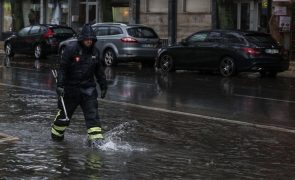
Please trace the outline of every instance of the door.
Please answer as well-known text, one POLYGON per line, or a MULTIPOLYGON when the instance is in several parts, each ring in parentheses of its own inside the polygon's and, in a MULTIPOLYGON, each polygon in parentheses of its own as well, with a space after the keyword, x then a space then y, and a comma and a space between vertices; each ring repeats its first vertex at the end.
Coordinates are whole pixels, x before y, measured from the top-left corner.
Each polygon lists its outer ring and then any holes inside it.
POLYGON ((27 52, 29 49, 28 44, 26 44, 26 42, 29 37, 29 32, 31 28, 31 25, 30 27, 26 27, 19 31, 17 35, 17 36, 12 43, 13 49, 17 52, 24 53, 22 52, 27 52))
POLYGON ((98 12, 97 3, 96 1, 92 1, 88 0, 80 3, 79 16, 79 21, 81 26, 86 23, 90 23, 93 24, 98 22, 98 12))
POLYGON ((222 49, 221 50, 223 42, 224 44, 222 37, 222 33, 213 31, 213 32, 208 33, 208 35, 204 42, 201 42, 197 43, 197 47, 200 52, 195 51, 195 56, 199 56, 199 53, 202 52, 202 55, 200 59, 199 60, 199 67, 197 68, 206 69, 213 69, 217 67, 222 49))
POLYGON ((177 53, 176 56, 180 56, 177 58, 180 59, 182 66, 186 68, 193 69, 197 69, 202 65, 201 62, 203 61, 204 55, 204 49, 199 45, 203 43, 204 43, 208 35, 208 33, 206 32, 199 32, 189 37, 186 41, 186 45, 178 50, 181 51, 177 53))
POLYGON ((250 30, 257 31, 259 26, 259 7, 260 1, 248 0, 238 0, 237 2, 236 0, 237 8, 237 29, 244 30, 250 30))
POLYGON ((28 46, 30 50, 31 53, 33 49, 34 50, 35 44, 39 42, 40 34, 41 36, 41 31, 40 26, 32 26, 31 31, 30 29, 29 36, 24 40, 27 42, 25 42, 28 46))

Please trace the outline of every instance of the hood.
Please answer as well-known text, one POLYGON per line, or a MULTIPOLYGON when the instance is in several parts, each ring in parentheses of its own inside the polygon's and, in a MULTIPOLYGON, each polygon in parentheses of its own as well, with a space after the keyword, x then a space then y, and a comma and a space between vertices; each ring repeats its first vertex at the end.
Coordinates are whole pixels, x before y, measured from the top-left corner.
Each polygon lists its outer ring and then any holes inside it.
POLYGON ((90 24, 85 24, 82 28, 82 30, 78 37, 78 41, 83 41, 85 39, 92 39, 94 42, 94 44, 97 40, 96 35, 93 29, 90 24))

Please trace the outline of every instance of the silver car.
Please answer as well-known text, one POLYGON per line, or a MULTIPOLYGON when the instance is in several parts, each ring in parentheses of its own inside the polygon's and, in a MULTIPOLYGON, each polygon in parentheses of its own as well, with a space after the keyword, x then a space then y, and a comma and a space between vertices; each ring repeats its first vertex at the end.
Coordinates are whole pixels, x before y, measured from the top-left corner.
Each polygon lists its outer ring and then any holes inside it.
MULTIPOLYGON (((128 62, 133 61, 141 62, 145 65, 154 65, 155 57, 157 56, 157 52, 160 47, 161 43, 159 38, 155 31, 151 28, 146 26, 140 25, 129 25, 118 23, 99 23, 91 25, 96 33, 98 41, 96 42, 95 46, 99 49, 103 63, 107 66, 111 66, 115 65, 120 62, 128 62)), ((60 43, 59 50, 60 54, 62 54, 64 47, 68 44, 72 42, 77 41, 77 38, 72 38, 60 43)))

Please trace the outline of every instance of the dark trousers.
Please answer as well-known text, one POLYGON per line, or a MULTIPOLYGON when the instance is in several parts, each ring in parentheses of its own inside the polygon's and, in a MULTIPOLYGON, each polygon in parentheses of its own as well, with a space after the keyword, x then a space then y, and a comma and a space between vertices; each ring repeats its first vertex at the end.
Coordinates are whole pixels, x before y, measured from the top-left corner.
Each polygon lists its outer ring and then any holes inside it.
MULTIPOLYGON (((97 98, 98 96, 96 88, 92 87, 88 88, 67 88, 66 86, 64 100, 67 113, 69 119, 71 119, 77 107, 81 106, 85 119, 87 130, 88 128, 88 137, 92 140, 91 136, 98 138, 102 138, 101 131, 101 127, 100 120, 98 112, 98 105, 97 98)), ((62 137, 66 128, 70 123, 70 121, 65 121, 65 115, 60 98, 58 101, 58 106, 59 110, 57 115, 53 123, 52 128, 52 134, 62 137)))

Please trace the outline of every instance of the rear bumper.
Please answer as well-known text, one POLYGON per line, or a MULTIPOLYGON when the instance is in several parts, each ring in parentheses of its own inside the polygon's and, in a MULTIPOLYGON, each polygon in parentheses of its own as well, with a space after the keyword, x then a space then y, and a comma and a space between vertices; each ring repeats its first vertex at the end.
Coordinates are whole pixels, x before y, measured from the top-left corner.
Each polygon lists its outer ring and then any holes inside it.
POLYGON ((118 60, 123 61, 148 61, 146 60, 154 61, 157 54, 158 49, 152 48, 149 49, 145 48, 124 48, 117 56, 118 60))
POLYGON ((278 58, 274 59, 252 59, 247 61, 251 61, 248 66, 240 71, 255 71, 253 72, 262 71, 274 71, 281 72, 285 71, 289 69, 289 61, 282 58, 278 58))

